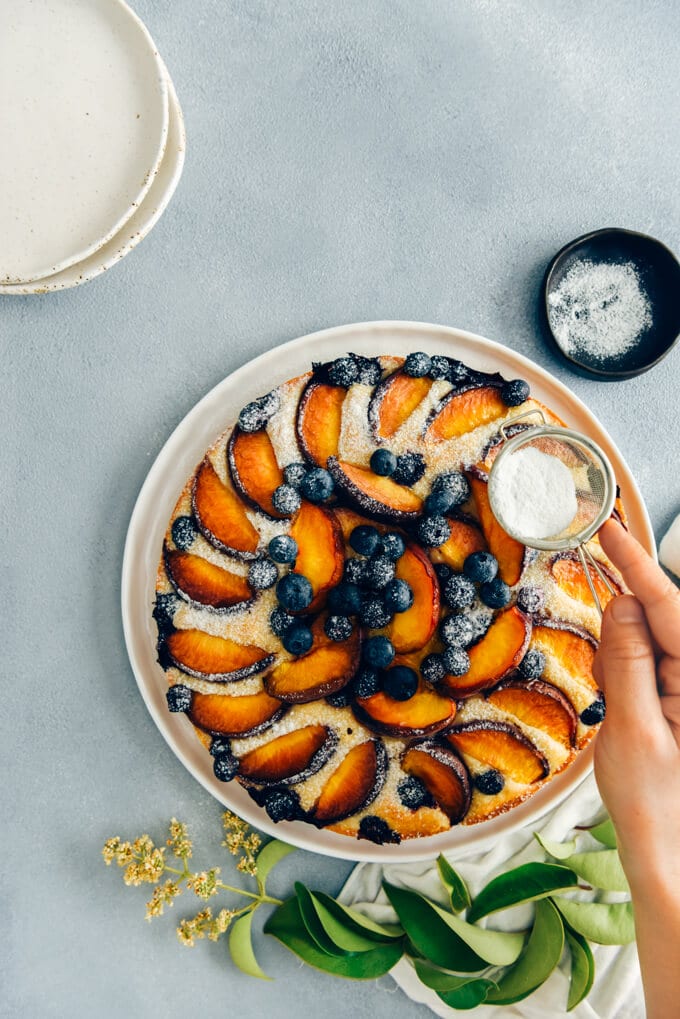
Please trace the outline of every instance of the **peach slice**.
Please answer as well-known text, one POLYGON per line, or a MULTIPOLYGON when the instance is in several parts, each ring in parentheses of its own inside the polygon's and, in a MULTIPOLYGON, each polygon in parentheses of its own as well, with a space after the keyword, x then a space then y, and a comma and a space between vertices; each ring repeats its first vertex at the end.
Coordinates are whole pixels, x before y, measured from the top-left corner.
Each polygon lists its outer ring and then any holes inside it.
POLYGON ((408 542, 404 554, 396 563, 396 577, 407 582, 414 596, 413 604, 404 612, 396 613, 386 629, 386 633, 398 654, 418 650, 427 644, 435 631, 439 617, 440 603, 440 592, 435 572, 428 558, 418 546, 408 542))
POLYGON ((241 500, 238 495, 222 483, 210 461, 206 458, 201 465, 195 477, 192 493, 192 501, 193 511, 199 528, 204 536, 213 546, 237 558, 247 560, 256 558, 259 539, 259 534, 248 518, 241 500))
POLYGON ((456 709, 455 701, 438 693, 420 679, 416 693, 408 701, 396 701, 381 690, 367 698, 357 698, 352 709, 358 720, 368 728, 380 734, 395 737, 419 737, 431 735, 449 726, 455 717, 456 709))
POLYGON ((568 748, 574 746, 578 721, 576 713, 570 701, 554 686, 541 680, 531 680, 527 682, 508 682, 486 695, 489 702, 528 725, 545 731, 552 737, 568 748))
MULTIPOLYGON (((580 561, 577 555, 568 552, 556 555, 552 560, 550 566, 551 575, 563 592, 569 597, 582 602, 590 607, 595 607, 587 579, 580 561)), ((603 609, 614 596, 610 592, 595 570, 589 564, 588 569, 599 600, 603 609)), ((622 592, 621 586, 610 571, 604 564, 600 564, 600 568, 607 577, 615 591, 622 592)))
POLYGON ((423 741, 406 750, 401 763, 403 771, 420 779, 441 809, 449 818, 452 824, 458 824, 468 811, 471 799, 471 783, 467 769, 461 760, 452 750, 433 741, 423 741))
POLYGON ((598 643, 593 636, 584 629, 560 620, 550 619, 541 619, 534 622, 531 641, 532 646, 544 652, 547 658, 546 674, 550 679, 551 659, 564 669, 575 679, 585 684, 595 692, 599 689, 593 675, 593 663, 598 643))
POLYGON ((228 639, 212 635, 198 629, 174 630, 165 638, 165 647, 171 661, 177 668, 191 676, 216 682, 240 680, 262 671, 273 663, 275 656, 254 645, 240 645, 228 639))
POLYGON ((525 565, 529 562, 533 554, 526 546, 512 538, 499 524, 491 509, 488 496, 488 473, 478 467, 472 467, 466 473, 473 495, 482 528, 489 550, 497 559, 499 566, 499 574, 502 580, 510 586, 516 585, 519 581, 525 565))
POLYGON ((327 591, 341 580, 343 571, 345 550, 341 528, 333 512, 323 507, 304 501, 293 521, 290 532, 298 546, 298 553, 293 571, 306 577, 311 583, 314 597, 306 612, 315 612, 323 607, 327 591))
POLYGON ((464 390, 454 389, 444 396, 428 417, 424 432, 426 439, 437 441, 443 441, 464 435, 475 429, 507 414, 508 408, 501 398, 499 385, 477 385, 464 390))
POLYGON ((361 640, 359 631, 356 626, 347 641, 335 642, 327 638, 323 630, 323 620, 320 616, 313 628, 315 639, 311 650, 305 655, 279 663, 264 679, 264 686, 271 696, 290 703, 306 703, 335 693, 345 686, 355 674, 359 661, 361 640))
POLYGON ((441 690, 453 697, 462 698, 497 684, 500 680, 519 664, 527 650, 532 630, 531 620, 515 606, 511 606, 498 614, 483 638, 469 649, 470 667, 467 673, 461 676, 446 675, 439 685, 441 690))
POLYGON ((508 426, 504 429, 505 437, 498 431, 488 440, 483 449, 480 458, 480 465, 489 470, 505 441, 526 430, 532 425, 520 422, 508 426))
POLYGON ((384 783, 387 769, 387 756, 381 740, 369 739, 351 749, 327 781, 323 788, 312 813, 312 819, 317 826, 321 827, 338 821, 355 813, 372 802, 378 794, 384 783))
POLYGON ((346 395, 346 390, 340 387, 333 386, 311 379, 302 393, 298 407, 296 425, 298 440, 306 457, 318 466, 325 468, 329 456, 337 456, 342 422, 342 408, 346 395))
POLYGON ((458 572, 462 571, 465 559, 474 552, 487 550, 487 544, 485 538, 476 521, 466 515, 461 514, 457 516, 449 516, 450 536, 444 545, 431 550, 431 557, 434 562, 445 563, 458 572))
POLYGON ((336 747, 338 742, 336 733, 324 725, 312 724, 274 738, 268 742, 247 752, 239 761, 239 778, 247 784, 252 783, 270 784, 272 783, 293 784, 303 781, 315 774, 330 758, 336 747))
POLYGON ((327 460, 327 467, 339 489, 365 513, 387 521, 404 522, 412 521, 422 513, 422 499, 407 486, 399 485, 390 478, 376 475, 369 469, 338 460, 332 456, 327 460))
POLYGON ((433 381, 427 378, 412 378, 399 369, 386 378, 375 388, 368 407, 368 417, 375 440, 379 443, 393 436, 425 398, 429 392, 433 381))
POLYGON ((222 612, 245 608, 252 603, 252 593, 246 579, 194 554, 170 549, 166 546, 164 550, 164 559, 168 577, 180 596, 189 601, 222 612))
POLYGON ((453 728, 445 737, 455 750, 505 774, 515 781, 524 784, 531 784, 547 776, 550 770, 547 759, 529 739, 515 726, 509 723, 485 720, 475 720, 453 728))
POLYGON ((227 448, 227 453, 230 475, 235 488, 246 502, 254 509, 274 519, 280 519, 286 516, 276 510, 272 502, 272 496, 276 488, 283 484, 283 473, 277 461, 273 446, 266 431, 243 432, 237 425, 232 432, 227 448))
POLYGON ((229 737, 243 737, 257 734, 272 725, 281 718, 287 709, 287 705, 272 697, 263 690, 253 695, 234 696, 193 692, 191 707, 188 713, 190 719, 195 726, 213 735, 221 735, 229 737))

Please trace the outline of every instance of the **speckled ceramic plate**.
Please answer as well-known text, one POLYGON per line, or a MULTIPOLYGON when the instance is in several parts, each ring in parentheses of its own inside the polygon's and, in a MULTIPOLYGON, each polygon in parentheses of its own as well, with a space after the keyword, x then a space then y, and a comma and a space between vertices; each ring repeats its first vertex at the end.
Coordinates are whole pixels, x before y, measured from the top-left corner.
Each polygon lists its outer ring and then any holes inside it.
POLYGON ((631 532, 653 553, 654 535, 643 501, 626 463, 601 424, 575 395, 543 369, 511 350, 476 335, 443 326, 403 322, 378 322, 340 326, 293 340, 254 359, 221 382, 190 411, 165 444, 148 475, 133 512, 125 548, 122 582, 122 610, 125 636, 130 659, 141 693, 154 721, 176 755, 200 783, 221 802, 261 830, 302 848, 340 858, 378 862, 414 861, 470 846, 479 847, 531 823, 570 794, 592 769, 592 743, 572 764, 522 805, 478 825, 454 827, 447 832, 425 838, 407 840, 398 845, 379 846, 297 822, 272 823, 241 786, 219 782, 213 775, 211 758, 197 738, 187 717, 168 713, 166 701, 167 680, 156 660, 156 628, 151 616, 158 560, 168 519, 187 479, 211 443, 237 416, 243 405, 278 384, 308 370, 312 361, 326 361, 350 351, 365 355, 388 354, 404 355, 416 349, 453 356, 478 369, 527 378, 537 399, 548 404, 567 424, 588 434, 603 447, 614 467, 628 514, 631 532))
POLYGON ((0 296, 11 295, 42 294, 78 286, 100 275, 116 264, 142 241, 158 221, 172 197, 180 179, 184 165, 186 142, 184 122, 181 108, 172 82, 168 77, 169 123, 167 142, 163 159, 154 177, 148 194, 130 219, 118 233, 99 249, 87 258, 51 276, 33 282, 0 286, 0 296))
POLYGON ((49 276, 81 261, 100 248, 129 221, 148 192, 163 156, 168 132, 168 83, 147 28, 122 0, 34 0, 18 3, 3 2, 0 38, 0 141, 4 154, 0 164, 0 282, 23 283, 49 276))

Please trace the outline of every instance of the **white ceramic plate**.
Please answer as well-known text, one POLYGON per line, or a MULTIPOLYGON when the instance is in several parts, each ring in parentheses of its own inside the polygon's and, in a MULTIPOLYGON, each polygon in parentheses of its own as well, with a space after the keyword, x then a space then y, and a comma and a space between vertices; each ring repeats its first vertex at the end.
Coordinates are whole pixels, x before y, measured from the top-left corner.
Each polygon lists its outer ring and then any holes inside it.
POLYGON ((0 34, 0 145, 5 153, 0 161, 0 280, 7 283, 26 282, 49 276, 88 257, 124 226, 147 194, 164 153, 168 128, 168 83, 147 28, 121 0, 0 0, 1 29, 0 34))
POLYGON ((336 327, 291 341, 251 361, 221 382, 194 407, 172 434, 150 470, 133 512, 125 547, 122 582, 122 608, 125 637, 132 666, 143 697, 154 720, 170 747, 194 776, 219 801, 262 830, 302 848, 345 859, 389 862, 427 859, 446 852, 500 838, 512 830, 530 824, 568 795, 592 769, 592 746, 581 753, 572 766, 552 780, 524 804, 481 824, 455 827, 439 835, 382 846, 313 828, 304 822, 282 822, 276 826, 237 783, 223 784, 213 776, 212 761, 185 715, 169 714, 166 702, 167 680, 156 660, 156 629, 151 616, 157 569, 167 522, 186 480, 215 438, 236 418, 241 407, 270 388, 309 369, 312 360, 325 361, 350 351, 365 355, 402 354, 421 349, 453 356, 478 369, 527 378, 537 399, 545 402, 569 425, 584 432, 600 443, 613 464, 628 513, 631 531, 651 552, 654 548, 653 533, 643 501, 627 465, 602 426, 580 400, 542 368, 505 347, 475 335, 444 326, 403 322, 377 322, 336 327))
POLYGON ((154 177, 148 194, 130 219, 118 233, 88 258, 53 275, 33 282, 0 286, 0 296, 9 295, 41 294, 75 287, 92 279, 109 269, 136 247, 155 225, 167 206, 178 184, 184 165, 186 142, 184 122, 181 108, 172 82, 168 77, 169 121, 168 137, 163 159, 154 177))

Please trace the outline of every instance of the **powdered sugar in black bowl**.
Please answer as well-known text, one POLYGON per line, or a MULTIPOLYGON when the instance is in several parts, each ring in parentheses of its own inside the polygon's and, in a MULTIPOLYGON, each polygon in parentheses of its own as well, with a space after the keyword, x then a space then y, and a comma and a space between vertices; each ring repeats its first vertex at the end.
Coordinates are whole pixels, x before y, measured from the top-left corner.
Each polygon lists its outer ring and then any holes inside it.
POLYGON ((549 265, 544 282, 544 306, 550 335, 558 349, 576 370, 605 380, 629 378, 647 371, 669 353, 680 335, 680 263, 667 247, 652 237, 621 228, 607 228, 581 236, 560 250, 549 265))

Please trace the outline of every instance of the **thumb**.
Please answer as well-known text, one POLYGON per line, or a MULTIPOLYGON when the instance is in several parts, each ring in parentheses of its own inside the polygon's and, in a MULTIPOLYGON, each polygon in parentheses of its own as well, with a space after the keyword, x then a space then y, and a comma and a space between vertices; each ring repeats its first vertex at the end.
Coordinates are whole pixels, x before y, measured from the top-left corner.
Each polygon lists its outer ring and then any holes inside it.
POLYGON ((609 603, 603 617, 600 646, 595 659, 594 670, 597 681, 605 693, 607 704, 607 714, 612 721, 618 720, 624 728, 631 725, 639 726, 642 718, 650 722, 663 718, 657 689, 656 666, 651 636, 642 606, 634 596, 618 596, 609 603))

